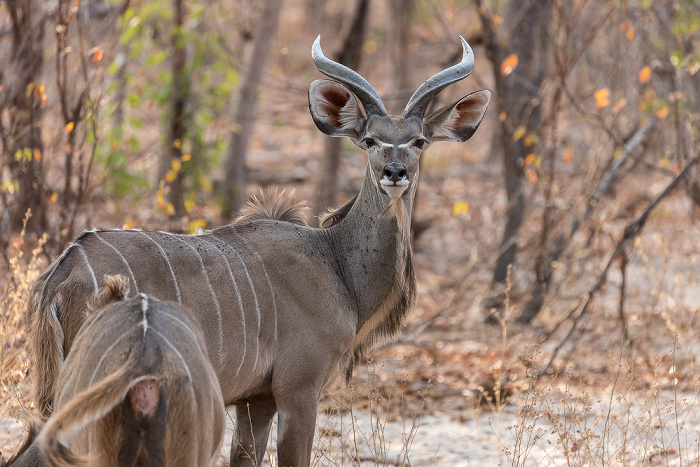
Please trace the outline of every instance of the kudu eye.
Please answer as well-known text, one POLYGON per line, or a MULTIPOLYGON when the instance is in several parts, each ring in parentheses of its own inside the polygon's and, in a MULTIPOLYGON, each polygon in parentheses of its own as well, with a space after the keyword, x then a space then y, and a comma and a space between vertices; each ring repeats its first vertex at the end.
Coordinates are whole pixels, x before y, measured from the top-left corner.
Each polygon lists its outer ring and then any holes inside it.
POLYGON ((375 140, 371 137, 367 136, 369 137, 366 137, 361 141, 368 149, 376 145, 377 144, 375 140))

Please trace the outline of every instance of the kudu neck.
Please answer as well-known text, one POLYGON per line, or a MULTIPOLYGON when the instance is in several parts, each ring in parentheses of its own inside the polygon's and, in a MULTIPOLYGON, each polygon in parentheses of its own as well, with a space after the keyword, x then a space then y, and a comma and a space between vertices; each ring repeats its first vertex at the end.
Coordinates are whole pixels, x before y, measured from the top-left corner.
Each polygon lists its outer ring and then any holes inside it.
POLYGON ((392 201, 389 196, 379 191, 372 177, 371 169, 368 165, 362 188, 351 210, 341 222, 329 229, 339 258, 339 265, 350 293, 357 303, 359 327, 366 323, 374 313, 384 308, 394 306, 389 301, 395 301, 398 291, 414 281, 411 260, 410 229, 410 214, 415 193, 416 180, 400 200, 392 201))

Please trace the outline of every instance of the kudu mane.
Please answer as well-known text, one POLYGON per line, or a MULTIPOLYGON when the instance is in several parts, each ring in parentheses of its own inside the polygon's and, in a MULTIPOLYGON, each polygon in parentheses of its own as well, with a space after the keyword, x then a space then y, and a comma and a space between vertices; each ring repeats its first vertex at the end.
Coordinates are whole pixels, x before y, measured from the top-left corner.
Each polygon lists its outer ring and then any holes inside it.
POLYGON ((301 200, 297 197, 295 189, 288 193, 284 190, 280 190, 276 187, 268 187, 260 190, 260 195, 252 195, 240 212, 234 223, 263 219, 284 221, 294 223, 299 225, 308 226, 305 214, 309 209, 305 200, 301 200))

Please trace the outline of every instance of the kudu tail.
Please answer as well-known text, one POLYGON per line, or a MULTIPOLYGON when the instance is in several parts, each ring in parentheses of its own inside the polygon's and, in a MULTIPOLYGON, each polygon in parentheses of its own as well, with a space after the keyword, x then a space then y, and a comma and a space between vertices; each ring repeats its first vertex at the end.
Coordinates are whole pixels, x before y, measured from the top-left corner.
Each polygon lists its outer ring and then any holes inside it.
POLYGON ((33 374, 34 398, 41 417, 46 419, 51 415, 54 392, 60 366, 64 358, 64 333, 58 317, 61 312, 62 303, 60 295, 49 298, 37 293, 37 289, 43 285, 41 282, 36 282, 32 288, 28 304, 28 311, 29 341, 35 364, 33 374))
POLYGON ((149 375, 144 375, 138 360, 129 362, 107 377, 92 387, 78 394, 50 418, 38 438, 39 447, 48 464, 62 467, 66 466, 91 465, 95 459, 74 454, 62 441, 68 439, 79 430, 101 419, 123 401, 133 388, 143 381, 153 381, 153 377, 149 375))
POLYGON ((129 291, 129 280, 123 276, 118 274, 113 276, 109 275, 104 276, 105 285, 94 295, 92 301, 88 303, 88 308, 91 312, 101 308, 115 301, 121 301, 127 298, 129 291))
MULTIPOLYGON (((61 365, 65 357, 64 352, 64 335, 63 328, 59 320, 62 313, 62 301, 60 293, 56 293, 53 297, 48 297, 39 291, 45 286, 44 281, 37 281, 32 288, 28 305, 29 329, 29 340, 35 363, 34 377, 34 398, 42 418, 48 419, 53 411, 53 402, 55 387, 61 365)), ((118 300, 123 300, 129 293, 129 280, 120 275, 114 276, 105 276, 105 284, 87 305, 90 312, 118 300)))

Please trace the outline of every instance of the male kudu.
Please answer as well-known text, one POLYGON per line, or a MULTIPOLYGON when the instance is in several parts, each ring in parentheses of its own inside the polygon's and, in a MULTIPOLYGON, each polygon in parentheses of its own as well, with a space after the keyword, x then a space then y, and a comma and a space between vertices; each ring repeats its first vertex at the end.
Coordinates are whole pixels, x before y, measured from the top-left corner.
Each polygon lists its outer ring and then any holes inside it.
POLYGON ((225 410, 216 375, 209 361, 203 332, 195 319, 180 304, 159 301, 142 293, 122 302, 129 290, 128 280, 118 276, 105 278, 106 286, 101 289, 94 308, 105 307, 91 313, 75 337, 71 351, 61 369, 56 388, 55 411, 33 441, 34 432, 9 465, 17 467, 91 465, 106 467, 129 466, 149 466, 212 467, 219 460, 225 427, 225 410))
POLYGON ((478 91, 423 118, 429 103, 444 87, 470 75, 474 62, 472 50, 462 37, 463 55, 461 62, 431 77, 412 96, 402 115, 389 116, 382 101, 370 84, 356 72, 324 57, 318 37, 311 53, 320 72, 339 81, 315 80, 309 87, 309 106, 315 125, 330 136, 347 136, 370 156, 363 185, 356 198, 330 219, 330 228, 319 229, 281 220, 279 215, 252 214, 229 225, 193 236, 138 230, 93 230, 84 233, 54 261, 33 286, 29 306, 30 340, 36 362, 36 399, 44 414, 49 414, 55 376, 62 358, 68 354, 83 319, 80 306, 100 286, 100 276, 119 273, 131 279, 135 291, 187 304, 203 326, 210 357, 219 380, 225 404, 236 406, 237 422, 232 445, 231 466, 248 465, 262 462, 273 416, 278 413, 278 454, 280 466, 309 466, 319 397, 340 363, 351 369, 353 361, 379 339, 397 334, 416 296, 409 231, 411 210, 417 184, 420 153, 434 141, 467 141, 479 126, 491 97, 489 91, 478 91))

